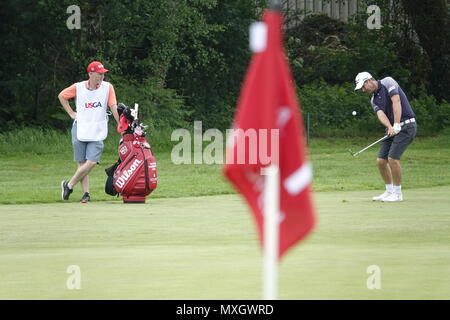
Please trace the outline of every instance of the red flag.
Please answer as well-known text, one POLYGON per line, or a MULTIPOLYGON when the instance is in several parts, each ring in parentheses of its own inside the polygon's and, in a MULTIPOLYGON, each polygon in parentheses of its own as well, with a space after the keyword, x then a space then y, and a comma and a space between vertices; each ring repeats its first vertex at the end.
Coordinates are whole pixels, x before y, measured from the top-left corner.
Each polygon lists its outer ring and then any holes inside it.
POLYGON ((265 10, 263 18, 266 34, 258 50, 254 53, 241 92, 234 121, 233 130, 227 144, 227 156, 224 172, 226 176, 244 197, 250 206, 257 224, 260 241, 263 243, 263 192, 264 178, 261 174, 261 169, 269 164, 261 154, 265 151, 270 154, 272 163, 279 166, 280 180, 280 200, 279 259, 292 246, 309 234, 315 223, 315 215, 310 193, 310 186, 312 178, 311 167, 306 158, 305 143, 303 126, 292 78, 282 43, 282 13, 277 11, 265 10), (241 157, 244 149, 246 157, 241 157))

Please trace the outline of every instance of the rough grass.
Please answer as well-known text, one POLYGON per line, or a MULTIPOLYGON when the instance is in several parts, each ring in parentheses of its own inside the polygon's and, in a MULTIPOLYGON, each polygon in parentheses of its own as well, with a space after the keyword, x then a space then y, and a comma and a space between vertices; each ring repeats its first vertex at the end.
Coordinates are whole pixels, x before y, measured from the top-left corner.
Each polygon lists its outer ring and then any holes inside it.
MULTIPOLYGON (((48 203, 60 201, 60 181, 71 177, 76 169, 72 154, 69 135, 51 131, 28 129, 15 135, 11 133, 0 135, 0 203, 5 204, 34 203, 48 203)), ((315 191, 339 191, 383 189, 383 184, 379 176, 375 163, 377 145, 354 158, 348 153, 347 149, 359 150, 376 140, 379 137, 355 139, 313 139, 309 147, 309 156, 313 164, 314 176, 313 187, 315 191)), ((175 165, 171 160, 171 147, 179 142, 171 142, 169 133, 165 133, 159 138, 149 137, 158 163, 158 187, 150 197, 155 198, 169 198, 227 194, 235 193, 233 189, 222 175, 222 164, 175 165), (167 139, 155 144, 158 139, 167 139)), ((417 138, 407 150, 402 159, 404 189, 450 185, 450 136, 444 136, 429 138, 417 138)), ((90 176, 92 200, 97 202, 115 199, 104 193, 104 185, 106 178, 104 170, 117 160, 117 144, 119 137, 113 133, 106 141, 104 153, 101 160, 101 164, 94 169, 90 176)), ((69 201, 79 201, 82 195, 81 189, 76 185, 74 193, 69 201)))

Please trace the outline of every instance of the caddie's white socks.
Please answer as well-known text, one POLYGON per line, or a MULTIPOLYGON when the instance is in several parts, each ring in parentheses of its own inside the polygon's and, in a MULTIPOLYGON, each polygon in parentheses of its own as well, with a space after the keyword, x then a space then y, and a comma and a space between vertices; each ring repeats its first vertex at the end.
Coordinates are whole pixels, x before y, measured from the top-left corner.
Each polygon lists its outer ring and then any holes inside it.
POLYGON ((386 191, 390 193, 394 192, 393 191, 393 184, 387 184, 385 185, 386 187, 386 191))
POLYGON ((393 189, 393 191, 396 193, 401 193, 401 186, 395 186, 394 184, 393 189))

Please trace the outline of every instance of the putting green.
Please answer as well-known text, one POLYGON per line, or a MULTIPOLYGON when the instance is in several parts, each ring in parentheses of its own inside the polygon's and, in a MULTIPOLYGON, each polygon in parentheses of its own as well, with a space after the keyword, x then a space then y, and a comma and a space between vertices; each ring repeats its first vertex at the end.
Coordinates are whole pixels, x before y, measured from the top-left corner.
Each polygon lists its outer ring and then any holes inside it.
MULTIPOLYGON (((0 299, 261 299, 262 283, 262 257, 255 231, 254 223, 247 207, 238 195, 168 199, 148 199, 146 205, 125 205, 120 202, 66 203, 0 206, 0 299), (69 289, 66 283, 76 275, 67 271, 69 266, 79 266, 80 289, 69 289)), ((305 240, 288 252, 281 262, 279 270, 279 298, 284 299, 450 299, 450 187, 435 188, 404 190, 405 201, 401 203, 375 203, 369 200, 374 195, 372 191, 352 192, 321 192, 314 195, 318 216, 318 224, 314 232, 305 240), (377 266, 381 289, 368 289, 366 280, 374 275, 366 273, 369 266, 377 266)))

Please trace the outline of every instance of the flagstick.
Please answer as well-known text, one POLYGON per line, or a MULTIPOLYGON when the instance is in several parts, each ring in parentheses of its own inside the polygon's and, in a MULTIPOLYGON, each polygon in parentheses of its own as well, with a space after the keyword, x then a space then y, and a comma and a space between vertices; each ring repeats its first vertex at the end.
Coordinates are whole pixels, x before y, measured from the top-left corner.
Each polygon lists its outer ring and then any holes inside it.
POLYGON ((279 240, 279 170, 277 166, 273 165, 262 169, 262 174, 265 175, 264 194, 264 235, 263 239, 264 255, 263 275, 264 287, 264 291, 263 296, 265 300, 273 300, 277 299, 278 291, 278 262, 279 240))

